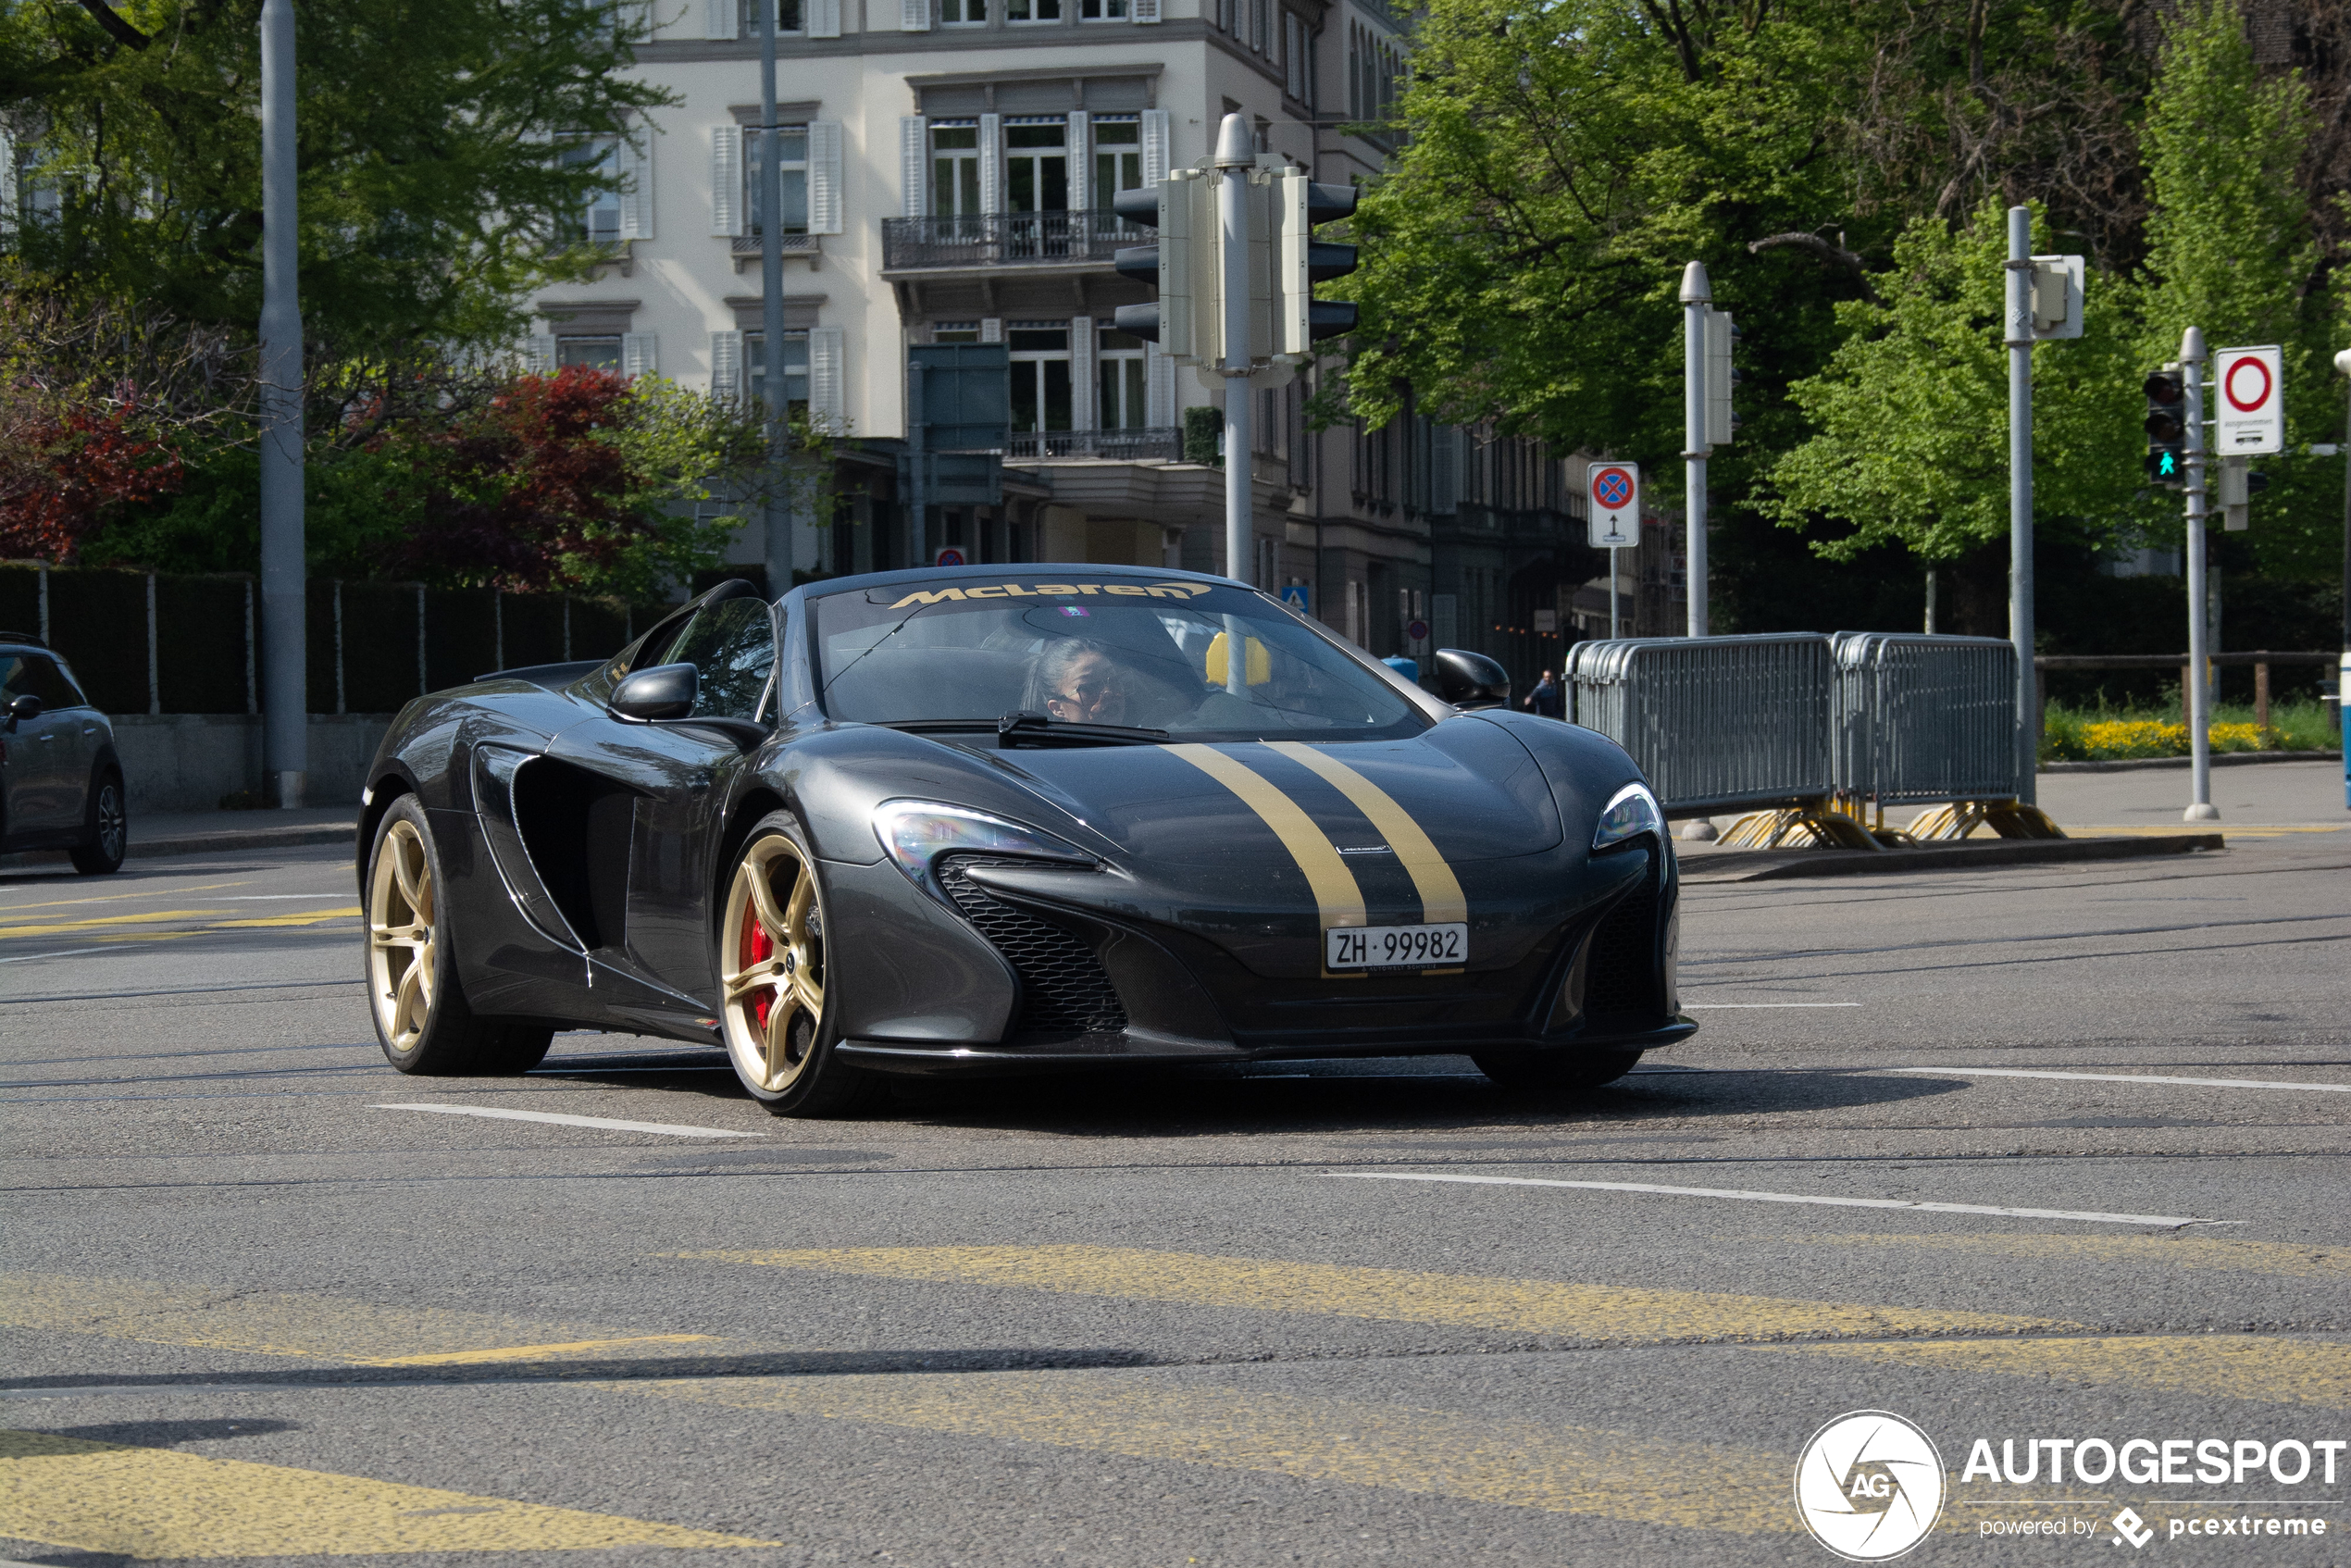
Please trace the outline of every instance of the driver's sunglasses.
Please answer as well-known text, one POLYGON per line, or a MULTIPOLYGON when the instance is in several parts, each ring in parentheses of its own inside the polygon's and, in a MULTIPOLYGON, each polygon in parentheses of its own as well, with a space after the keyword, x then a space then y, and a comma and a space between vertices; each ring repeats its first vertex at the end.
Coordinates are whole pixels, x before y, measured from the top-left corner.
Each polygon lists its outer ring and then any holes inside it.
POLYGON ((1055 693, 1051 700, 1076 704, 1090 704, 1096 702, 1111 690, 1110 682, 1096 680, 1078 684, 1074 691, 1066 691, 1055 693))

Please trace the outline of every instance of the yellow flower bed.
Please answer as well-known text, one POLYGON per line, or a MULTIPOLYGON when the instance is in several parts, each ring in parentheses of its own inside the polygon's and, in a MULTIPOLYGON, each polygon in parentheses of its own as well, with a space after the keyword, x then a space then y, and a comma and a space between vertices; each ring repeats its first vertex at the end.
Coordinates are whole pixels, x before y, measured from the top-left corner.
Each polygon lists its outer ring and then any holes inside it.
MULTIPOLYGON (((2152 720, 2111 720, 2088 723, 2081 730, 2082 749, 2092 761, 2186 754, 2190 748, 2186 725, 2152 720)), ((2223 723, 2209 727, 2209 745, 2216 751, 2239 752, 2278 749, 2280 741, 2276 731, 2248 723, 2223 723)))

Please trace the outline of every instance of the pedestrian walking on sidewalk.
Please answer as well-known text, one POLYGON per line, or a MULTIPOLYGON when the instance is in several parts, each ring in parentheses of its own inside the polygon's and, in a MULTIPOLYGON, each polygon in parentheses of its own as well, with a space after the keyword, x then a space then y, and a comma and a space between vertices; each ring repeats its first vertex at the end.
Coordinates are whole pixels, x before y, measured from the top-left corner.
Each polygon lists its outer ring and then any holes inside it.
POLYGON ((1561 687, 1554 681, 1554 672, 1547 668, 1542 671, 1540 679, 1525 700, 1524 706, 1539 716, 1556 719, 1564 719, 1564 695, 1561 687))

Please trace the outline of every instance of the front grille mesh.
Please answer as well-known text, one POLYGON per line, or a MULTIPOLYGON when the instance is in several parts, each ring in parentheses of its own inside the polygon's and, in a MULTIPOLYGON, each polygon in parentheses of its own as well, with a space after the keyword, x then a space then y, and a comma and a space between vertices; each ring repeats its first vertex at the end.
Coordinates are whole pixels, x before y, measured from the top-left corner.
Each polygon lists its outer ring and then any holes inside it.
POLYGON ((1586 1011, 1588 1017, 1634 1015, 1652 1019, 1662 1015, 1663 1004, 1659 984, 1658 894, 1654 872, 1611 908, 1593 935, 1586 968, 1586 1011))
POLYGON ((939 884, 962 913, 1009 961, 1022 982, 1022 1002, 1011 1032, 1020 1037, 1068 1036, 1125 1030, 1129 1019, 1100 961, 1074 934, 1041 918, 991 897, 964 873, 969 866, 1018 865, 1023 862, 961 856, 939 863, 939 884))

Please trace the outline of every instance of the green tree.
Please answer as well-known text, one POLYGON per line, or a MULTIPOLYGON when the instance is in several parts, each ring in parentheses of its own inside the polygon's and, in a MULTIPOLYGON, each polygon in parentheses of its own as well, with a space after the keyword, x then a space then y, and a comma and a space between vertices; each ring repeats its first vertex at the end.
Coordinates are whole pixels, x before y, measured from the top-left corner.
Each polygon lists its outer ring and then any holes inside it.
MULTIPOLYGON (((310 335, 349 350, 423 339, 498 340, 518 327, 520 298, 543 279, 578 272, 593 253, 558 237, 551 215, 575 210, 616 176, 574 155, 582 136, 616 133, 629 113, 671 100, 631 74, 632 46, 616 31, 611 0, 372 0, 296 6, 302 301, 310 335)), ((257 317, 260 292, 258 0, 18 0, 0 8, 0 124, 15 131, 23 166, 14 243, 31 274, 68 294, 140 301, 196 323, 246 325, 257 317)))

